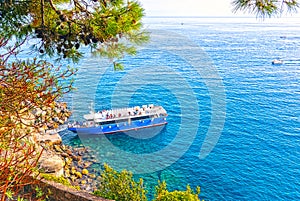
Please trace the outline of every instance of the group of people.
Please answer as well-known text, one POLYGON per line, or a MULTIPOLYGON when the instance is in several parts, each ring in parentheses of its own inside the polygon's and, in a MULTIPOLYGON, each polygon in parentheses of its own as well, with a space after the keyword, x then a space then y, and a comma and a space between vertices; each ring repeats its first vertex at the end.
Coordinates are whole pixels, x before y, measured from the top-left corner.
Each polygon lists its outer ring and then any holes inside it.
POLYGON ((113 110, 105 110, 99 111, 96 113, 94 118, 97 119, 102 119, 102 120, 119 118, 123 117, 127 117, 139 115, 144 115, 151 112, 149 111, 154 107, 152 106, 144 106, 141 108, 138 106, 132 108, 128 108, 113 110))

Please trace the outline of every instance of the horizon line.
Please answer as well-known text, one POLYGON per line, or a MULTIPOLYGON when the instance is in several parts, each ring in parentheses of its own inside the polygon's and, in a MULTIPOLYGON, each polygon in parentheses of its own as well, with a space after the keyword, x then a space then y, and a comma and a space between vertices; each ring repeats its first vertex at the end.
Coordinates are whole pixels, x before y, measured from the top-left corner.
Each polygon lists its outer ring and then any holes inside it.
MULTIPOLYGON (((152 15, 148 16, 146 15, 143 17, 148 18, 260 18, 256 16, 178 16, 174 15, 166 16, 152 15)), ((267 17, 264 19, 274 19, 278 18, 276 19, 285 18, 300 18, 300 16, 287 16, 279 17, 273 16, 275 17, 267 17)))

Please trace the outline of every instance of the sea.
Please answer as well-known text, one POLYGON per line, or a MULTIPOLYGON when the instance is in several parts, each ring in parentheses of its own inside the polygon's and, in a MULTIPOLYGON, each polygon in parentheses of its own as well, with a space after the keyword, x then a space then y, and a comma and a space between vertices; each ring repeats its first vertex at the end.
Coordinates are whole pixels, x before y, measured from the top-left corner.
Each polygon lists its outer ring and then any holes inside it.
POLYGON ((185 190, 188 183, 192 189, 201 186, 200 198, 207 201, 230 200, 300 200, 300 18, 278 18, 266 19, 225 17, 146 17, 144 21, 144 28, 152 37, 148 43, 139 46, 135 56, 126 55, 117 61, 124 65, 124 71, 113 71, 113 61, 94 56, 88 48, 84 57, 75 67, 79 68, 74 80, 75 91, 65 97, 73 113, 70 121, 81 121, 83 114, 89 113, 91 108, 97 111, 106 109, 139 106, 152 104, 163 106, 168 113, 168 125, 161 127, 112 135, 97 135, 87 136, 82 133, 77 134, 67 131, 61 133, 64 143, 74 146, 85 146, 90 148, 99 161, 90 168, 100 170, 105 162, 117 170, 127 169, 132 172, 136 179, 143 178, 148 193, 149 199, 153 198, 158 181, 166 181, 169 190, 185 190), (274 59, 283 59, 283 65, 271 65, 274 59))

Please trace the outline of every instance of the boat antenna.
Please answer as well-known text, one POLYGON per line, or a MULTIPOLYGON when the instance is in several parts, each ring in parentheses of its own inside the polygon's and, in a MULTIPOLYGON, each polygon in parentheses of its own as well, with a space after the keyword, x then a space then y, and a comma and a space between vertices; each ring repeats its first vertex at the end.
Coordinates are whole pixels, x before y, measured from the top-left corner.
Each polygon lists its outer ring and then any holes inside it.
POLYGON ((93 101, 92 101, 89 107, 89 109, 92 113, 96 112, 94 110, 94 105, 93 101))

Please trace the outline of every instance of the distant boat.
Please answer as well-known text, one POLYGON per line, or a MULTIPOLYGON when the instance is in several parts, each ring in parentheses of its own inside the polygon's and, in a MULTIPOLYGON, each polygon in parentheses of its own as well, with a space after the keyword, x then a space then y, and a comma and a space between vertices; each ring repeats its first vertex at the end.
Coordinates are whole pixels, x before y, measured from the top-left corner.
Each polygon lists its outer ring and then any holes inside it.
POLYGON ((68 125, 68 130, 69 130, 75 133, 90 134, 109 134, 120 133, 129 131, 161 126, 163 126, 167 124, 166 118, 167 114, 166 110, 161 106, 155 106, 152 104, 148 105, 138 106, 128 108, 124 108, 107 110, 103 110, 98 112, 91 110, 89 114, 84 115, 86 122, 77 122, 68 125))
POLYGON ((283 60, 280 60, 276 59, 272 61, 272 65, 279 65, 283 64, 283 60))

